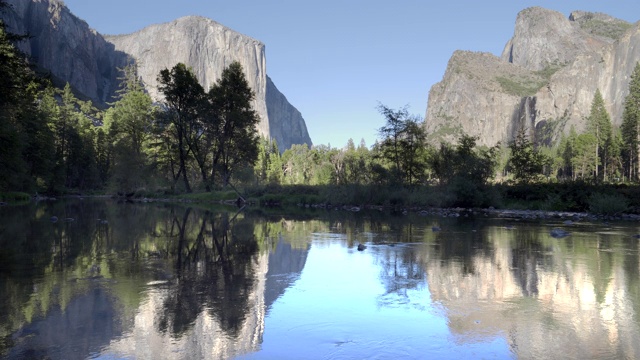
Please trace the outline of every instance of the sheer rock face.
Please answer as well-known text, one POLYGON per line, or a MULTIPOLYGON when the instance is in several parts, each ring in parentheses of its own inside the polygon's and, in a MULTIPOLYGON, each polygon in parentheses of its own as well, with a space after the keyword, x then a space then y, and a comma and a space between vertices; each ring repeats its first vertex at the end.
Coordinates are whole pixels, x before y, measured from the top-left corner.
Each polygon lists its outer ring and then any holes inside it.
POLYGON ((12 8, 2 16, 13 33, 29 33, 32 37, 21 45, 22 50, 33 57, 39 67, 51 73, 52 77, 62 83, 69 82, 77 93, 103 106, 112 100, 118 86, 119 68, 132 61, 137 63, 139 72, 147 90, 155 101, 162 100, 157 88, 157 76, 162 69, 169 69, 181 62, 192 68, 201 84, 207 90, 219 79, 224 68, 236 60, 242 65, 248 82, 255 94, 254 107, 261 119, 258 128, 261 135, 275 138, 282 150, 294 144, 311 143, 304 120, 297 109, 291 105, 272 83, 269 90, 266 69, 265 46, 261 42, 236 32, 212 20, 197 16, 184 17, 169 23, 153 25, 132 34, 111 36, 103 36, 90 28, 87 23, 71 14, 60 0, 7 0, 12 8))
POLYGON ((207 90, 221 77, 223 69, 235 61, 239 61, 242 66, 248 82, 255 94, 253 106, 261 118, 259 129, 262 134, 270 134, 266 100, 266 67, 265 46, 261 42, 233 31, 209 19, 195 16, 181 18, 169 23, 152 25, 132 34, 106 37, 108 41, 114 44, 116 49, 132 56, 137 62, 140 75, 152 97, 157 100, 161 100, 161 95, 158 91, 157 77, 161 70, 170 69, 178 63, 183 63, 192 69, 203 87, 207 90))
POLYGON ((536 7, 523 10, 519 13, 516 20, 514 34, 505 47, 501 59, 522 66, 530 70, 542 70, 548 66, 560 66, 573 62, 579 55, 598 52, 606 43, 598 38, 592 36, 583 31, 578 24, 567 19, 560 13, 536 7))
POLYGON ((276 87, 270 78, 267 75, 266 99, 270 130, 278 145, 279 150, 282 152, 291 146, 286 144, 304 144, 313 145, 309 137, 305 122, 300 112, 291 106, 286 98, 276 87), (276 122, 274 119, 280 119, 276 122))
POLYGON ((515 79, 519 81, 536 83, 541 81, 540 77, 521 67, 501 60, 492 54, 456 50, 449 62, 443 80, 432 87, 429 93, 428 109, 425 124, 429 139, 437 142, 443 140, 454 143, 461 134, 482 136, 478 143, 491 146, 517 133, 516 125, 525 126, 531 122, 530 116, 526 117, 526 112, 520 113, 521 97, 504 91, 498 80, 502 78, 515 79))
POLYGON ((585 130, 585 119, 588 115, 596 89, 600 90, 614 125, 620 125, 630 77, 636 62, 640 61, 640 24, 633 25, 606 15, 574 11, 568 19, 556 12, 539 8, 524 9, 518 16, 513 37, 507 44, 501 57, 471 52, 456 52, 452 57, 442 81, 431 88, 424 125, 434 141, 453 140, 460 132, 479 137, 479 144, 493 146, 497 141, 508 142, 524 127, 532 137, 541 136, 543 125, 553 125, 547 140, 554 140, 573 126, 579 131, 585 130))
POLYGON ((57 86, 69 82, 79 96, 91 99, 101 105, 110 100, 117 86, 118 71, 113 64, 125 63, 126 55, 115 51, 114 46, 106 41, 83 21, 74 16, 61 2, 54 0, 6 0, 10 7, 0 14, 5 21, 10 32, 30 35, 29 39, 20 43, 19 48, 33 59, 40 70, 49 72, 57 86))

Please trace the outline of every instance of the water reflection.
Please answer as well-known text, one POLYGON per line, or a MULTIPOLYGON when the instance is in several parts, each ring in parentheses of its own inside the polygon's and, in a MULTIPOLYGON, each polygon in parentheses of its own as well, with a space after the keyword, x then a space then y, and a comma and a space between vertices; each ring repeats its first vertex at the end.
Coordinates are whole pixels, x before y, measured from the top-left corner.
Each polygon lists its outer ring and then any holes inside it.
POLYGON ((265 314, 269 307, 297 277, 304 265, 308 247, 295 248, 278 234, 279 226, 263 226, 266 222, 237 213, 213 212, 165 205, 146 206, 85 200, 34 205, 4 212, 0 233, 1 256, 0 285, 1 354, 10 358, 83 358, 92 355, 145 358, 227 358, 257 349, 262 339, 265 314), (50 222, 53 215, 68 221, 50 222), (264 290, 269 278, 269 291, 264 290))
POLYGON ((119 204, 103 200, 78 200, 0 209, 0 357, 69 359, 93 357, 126 358, 389 358, 430 356, 440 358, 482 357, 563 358, 640 358, 640 251, 634 225, 575 224, 568 228, 572 235, 561 240, 549 236, 549 229, 562 223, 524 222, 478 218, 451 219, 322 212, 293 217, 210 210, 162 204, 119 204), (369 245, 364 252, 355 250, 359 242, 369 245))

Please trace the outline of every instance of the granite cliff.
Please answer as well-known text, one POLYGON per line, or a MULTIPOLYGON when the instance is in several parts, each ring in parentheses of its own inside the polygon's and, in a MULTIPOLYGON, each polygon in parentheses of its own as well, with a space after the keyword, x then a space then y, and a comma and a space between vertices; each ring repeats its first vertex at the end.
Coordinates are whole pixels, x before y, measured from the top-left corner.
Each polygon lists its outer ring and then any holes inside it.
POLYGON ((630 75, 635 65, 640 59, 640 22, 633 25, 606 15, 575 11, 567 18, 555 11, 536 7, 523 10, 517 16, 514 34, 506 45, 501 57, 490 54, 458 51, 453 54, 442 80, 430 89, 425 122, 425 127, 433 141, 453 140, 462 133, 480 137, 479 144, 492 146, 498 141, 509 142, 520 129, 526 129, 532 137, 546 137, 540 140, 552 141, 575 125, 577 131, 583 131, 596 88, 601 91, 614 125, 620 126, 624 99, 627 94, 630 75))
POLYGON ((132 34, 111 36, 104 36, 91 29, 87 23, 73 15, 60 0, 6 0, 12 7, 2 15, 11 32, 31 34, 31 38, 20 45, 21 49, 32 57, 39 68, 50 73, 53 79, 60 84, 69 82, 79 96, 93 100, 96 104, 104 106, 111 101, 118 87, 119 68, 132 61, 136 62, 141 77, 150 95, 156 100, 162 100, 157 88, 157 76, 162 69, 173 67, 176 63, 181 62, 192 68, 203 87, 207 90, 219 78, 224 68, 234 61, 241 62, 248 81, 256 96, 253 105, 261 119, 258 129, 262 135, 275 138, 282 151, 294 144, 312 144, 300 112, 288 102, 267 76, 265 46, 260 42, 204 17, 192 16, 181 18, 169 23, 152 25, 132 34))

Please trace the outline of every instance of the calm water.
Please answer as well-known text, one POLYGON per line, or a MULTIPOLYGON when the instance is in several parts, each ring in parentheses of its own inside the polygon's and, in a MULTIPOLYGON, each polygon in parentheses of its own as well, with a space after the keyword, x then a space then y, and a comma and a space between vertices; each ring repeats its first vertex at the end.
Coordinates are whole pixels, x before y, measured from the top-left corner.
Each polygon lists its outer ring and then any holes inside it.
POLYGON ((499 220, 478 216, 451 218, 388 215, 377 213, 311 212, 301 217, 213 211, 163 204, 131 204, 85 199, 0 208, 0 357, 10 359, 228 359, 367 359, 552 358, 599 359, 640 358, 640 246, 634 235, 640 232, 638 223, 579 223, 563 226, 562 219, 530 221, 499 220), (570 237, 555 239, 548 232, 555 226, 572 232, 570 237), (364 251, 356 250, 359 243, 368 245, 364 251))

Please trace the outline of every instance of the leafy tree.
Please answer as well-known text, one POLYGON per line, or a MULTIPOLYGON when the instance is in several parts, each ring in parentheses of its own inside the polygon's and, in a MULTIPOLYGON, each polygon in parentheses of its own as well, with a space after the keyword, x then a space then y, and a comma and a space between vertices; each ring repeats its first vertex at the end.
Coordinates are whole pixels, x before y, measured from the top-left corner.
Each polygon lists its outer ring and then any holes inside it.
POLYGON ((509 145, 511 152, 511 157, 509 161, 515 178, 517 181, 528 182, 535 180, 538 176, 542 175, 545 167, 551 164, 551 159, 536 149, 533 144, 528 138, 524 130, 523 129, 509 145))
POLYGON ((293 184, 302 184, 306 185, 311 183, 310 182, 312 171, 311 152, 306 144, 294 144, 282 154, 283 172, 283 180, 284 184, 292 185, 293 184))
POLYGON ((429 164, 434 174, 438 178, 440 185, 449 190, 456 198, 455 205, 466 206, 481 206, 487 201, 482 196, 487 182, 493 177, 497 162, 497 156, 499 152, 499 144, 491 148, 476 148, 477 137, 462 135, 458 144, 454 146, 445 142, 441 143, 440 150, 434 151, 429 160, 429 164))
POLYGON ((232 62, 223 72, 221 77, 210 90, 208 95, 213 111, 211 119, 211 125, 208 130, 213 142, 212 169, 212 180, 219 176, 222 180, 224 185, 228 184, 234 171, 245 166, 254 164, 258 154, 258 135, 257 126, 260 120, 258 114, 252 107, 251 103, 255 96, 247 81, 240 62, 232 62))
POLYGON ((266 172, 267 180, 270 184, 280 184, 282 181, 283 172, 282 168, 283 166, 281 156, 279 151, 278 146, 275 140, 273 140, 271 145, 271 149, 268 155, 268 167, 266 172))
POLYGON ((99 120, 100 116, 98 112, 90 103, 78 100, 73 93, 68 82, 60 95, 61 100, 57 109, 55 104, 50 104, 54 122, 52 124, 56 138, 56 161, 54 179, 55 187, 59 189, 61 181, 66 189, 79 189, 83 190, 96 188, 100 186, 96 160, 95 137, 96 128, 94 122, 99 120))
POLYGON ((609 150, 606 145, 610 143, 611 133, 611 122, 610 117, 605 107, 604 100, 598 88, 595 93, 591 108, 590 114, 588 118, 588 127, 589 131, 595 138, 595 164, 594 162, 595 177, 598 178, 598 169, 601 162, 603 165, 604 174, 606 175, 607 159, 607 153, 609 150))
POLYGON ((167 109, 166 117, 171 127, 168 131, 177 144, 179 171, 182 176, 186 192, 192 192, 187 170, 187 164, 190 152, 195 149, 197 141, 203 133, 198 123, 198 112, 201 108, 204 94, 204 90, 197 80, 194 73, 184 63, 179 63, 170 70, 166 69, 161 71, 158 77, 159 89, 164 96, 167 109))
POLYGON ((386 124, 378 130, 382 139, 377 148, 383 158, 391 164, 391 174, 395 180, 411 185, 418 179, 423 177, 426 166, 426 155, 425 147, 426 135, 417 117, 409 115, 407 107, 395 110, 381 104, 377 108, 386 120, 386 124))
POLYGON ((621 130, 624 147, 628 167, 627 172, 630 179, 638 179, 638 170, 640 167, 640 159, 638 155, 640 154, 640 62, 638 62, 633 71, 629 85, 629 93, 625 100, 621 130))
POLYGON ((427 157, 426 134, 423 128, 416 118, 412 118, 407 121, 405 125, 405 130, 400 142, 400 152, 403 165, 403 179, 409 186, 417 183, 424 178, 425 171, 427 166, 427 157))
POLYGON ((276 140, 263 138, 259 141, 257 158, 254 167, 254 177, 258 184, 266 182, 273 184, 280 184, 282 177, 282 163, 276 140))
MULTIPOLYGON (((151 130, 155 122, 157 110, 153 104, 151 98, 144 90, 138 78, 135 66, 131 65, 122 69, 123 75, 121 79, 122 87, 119 92, 119 100, 105 113, 104 125, 107 131, 111 148, 112 161, 111 168, 111 183, 118 192, 128 193, 144 186, 149 177, 146 170, 148 165, 148 156, 146 151, 149 145, 151 130)), ((104 134, 99 135, 104 142, 104 134)), ((101 147, 101 151, 107 151, 101 147)))
POLYGON ((259 142, 258 150, 257 155, 256 162, 254 166, 254 177, 258 184, 259 184, 265 181, 267 177, 267 171, 269 163, 269 158, 268 154, 269 150, 269 140, 265 138, 261 138, 259 142))
POLYGON ((393 171, 397 174, 401 173, 401 145, 400 141, 405 129, 407 120, 409 116, 408 110, 406 106, 398 110, 394 110, 379 103, 378 110, 386 119, 386 124, 378 130, 382 140, 380 147, 383 157, 390 161, 393 165, 393 171))
POLYGON ((364 141, 364 139, 362 139, 357 149, 350 138, 350 142, 347 145, 344 156, 344 183, 351 184, 358 184, 362 185, 370 183, 371 179, 370 172, 371 154, 364 141))

